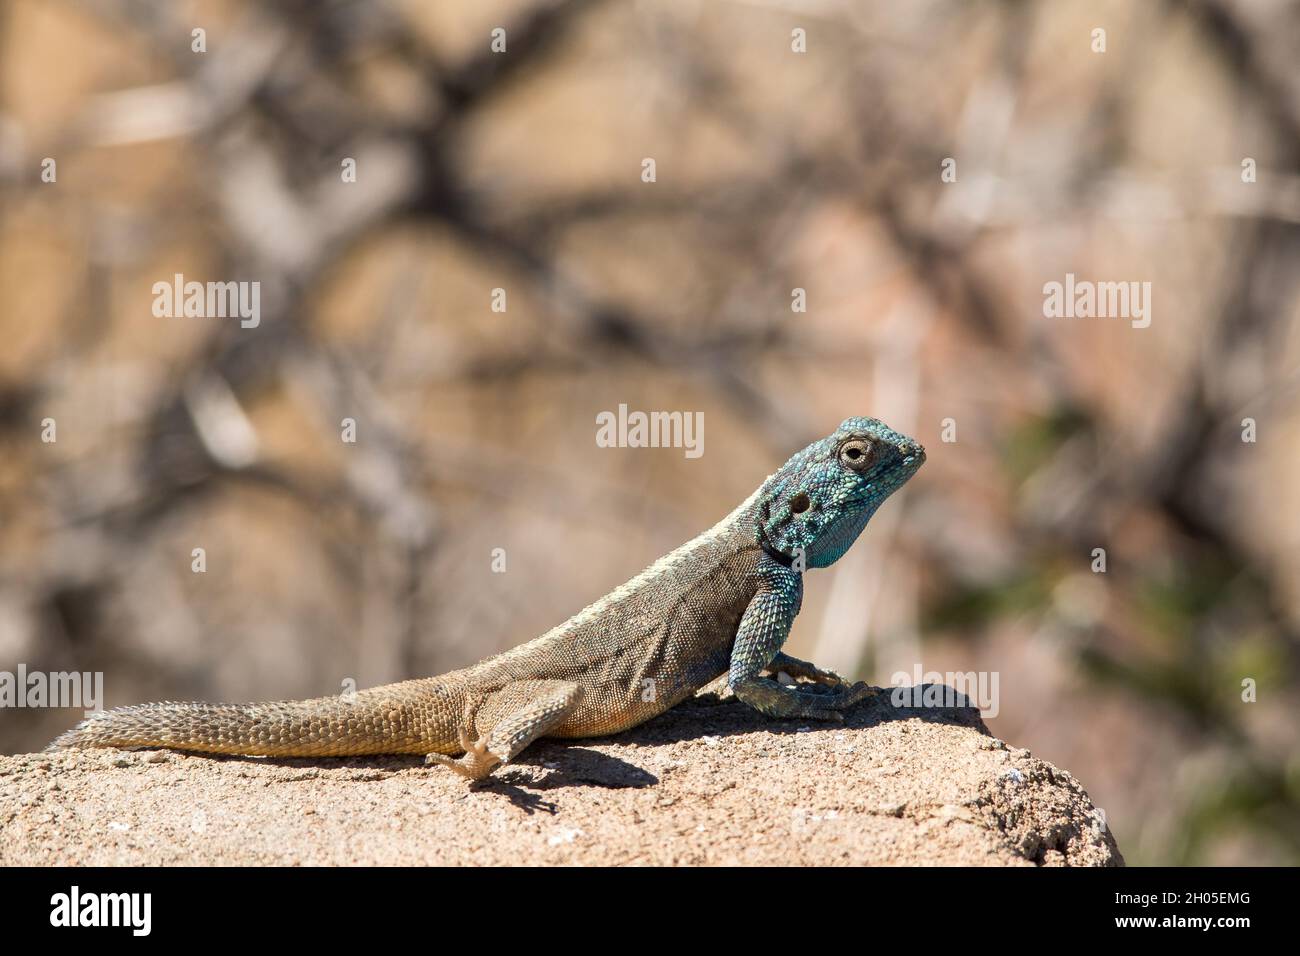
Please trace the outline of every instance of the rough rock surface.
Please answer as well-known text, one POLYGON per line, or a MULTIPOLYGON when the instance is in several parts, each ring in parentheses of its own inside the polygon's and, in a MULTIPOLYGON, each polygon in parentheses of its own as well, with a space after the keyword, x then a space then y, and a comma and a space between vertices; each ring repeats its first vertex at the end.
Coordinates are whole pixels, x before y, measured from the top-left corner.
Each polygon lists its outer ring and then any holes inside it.
POLYGON ((539 744, 475 790, 441 767, 425 767, 419 758, 305 759, 211 758, 166 752, 87 751, 0 757, 0 864, 751 864, 1122 865, 1122 858, 1099 813, 1071 775, 991 737, 973 708, 922 709, 894 706, 887 692, 857 707, 843 727, 767 721, 736 702, 702 696, 635 730, 607 739, 539 744))

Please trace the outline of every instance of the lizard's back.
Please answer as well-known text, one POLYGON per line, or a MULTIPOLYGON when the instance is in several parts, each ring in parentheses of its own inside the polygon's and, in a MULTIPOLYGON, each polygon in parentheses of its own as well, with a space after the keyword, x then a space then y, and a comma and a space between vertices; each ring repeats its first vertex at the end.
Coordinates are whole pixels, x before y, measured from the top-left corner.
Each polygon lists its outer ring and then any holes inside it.
MULTIPOLYGON (((646 570, 554 629, 531 641, 447 677, 464 680, 475 692, 496 692, 518 681, 536 679, 573 681, 585 691, 576 710, 548 735, 560 737, 584 737, 616 732, 640 723, 675 705, 725 672, 739 622, 756 589, 755 573, 762 552, 752 534, 745 534, 744 505, 713 528, 655 562, 646 570)), ((504 710, 513 702, 501 701, 504 710)))

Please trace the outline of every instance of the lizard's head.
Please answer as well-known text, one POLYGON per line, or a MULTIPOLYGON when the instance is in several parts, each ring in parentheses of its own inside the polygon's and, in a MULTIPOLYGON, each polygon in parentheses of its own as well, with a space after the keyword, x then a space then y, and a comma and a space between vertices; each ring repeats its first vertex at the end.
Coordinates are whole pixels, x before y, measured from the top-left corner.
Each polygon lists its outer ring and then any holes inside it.
POLYGON ((827 567, 847 551, 881 503, 912 476, 926 460, 925 450, 916 442, 872 418, 855 417, 846 419, 833 434, 812 444, 794 456, 761 487, 757 504, 758 537, 770 548, 790 558, 801 548, 808 567, 827 567))

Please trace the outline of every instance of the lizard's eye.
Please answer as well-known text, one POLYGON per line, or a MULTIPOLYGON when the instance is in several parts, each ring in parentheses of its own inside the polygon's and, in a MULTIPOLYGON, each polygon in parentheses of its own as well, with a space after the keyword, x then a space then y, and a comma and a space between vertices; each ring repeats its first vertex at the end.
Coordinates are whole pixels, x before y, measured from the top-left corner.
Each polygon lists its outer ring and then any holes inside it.
POLYGON ((840 459, 843 464, 852 470, 860 472, 865 470, 869 465, 872 458, 872 444, 864 439, 854 439, 844 443, 840 450, 840 459))
POLYGON ((800 492, 791 498, 790 502, 790 506, 792 513, 797 515, 808 511, 811 506, 811 501, 809 497, 806 493, 800 492))

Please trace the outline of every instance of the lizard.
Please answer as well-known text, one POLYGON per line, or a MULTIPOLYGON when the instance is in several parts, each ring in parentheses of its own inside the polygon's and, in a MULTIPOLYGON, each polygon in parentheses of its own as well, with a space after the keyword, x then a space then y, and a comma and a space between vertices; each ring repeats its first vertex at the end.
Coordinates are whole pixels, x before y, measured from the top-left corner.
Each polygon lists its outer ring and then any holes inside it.
POLYGON ((582 738, 614 734, 644 722, 723 679, 736 698, 770 718, 840 721, 845 710, 877 692, 781 651, 802 604, 804 571, 829 566, 846 553, 880 505, 918 470, 927 457, 921 445, 874 418, 850 417, 832 433, 796 453, 727 517, 560 625, 530 641, 461 670, 318 699, 248 704, 158 702, 95 712, 46 748, 163 748, 204 753, 282 757, 423 754, 428 764, 442 764, 471 781, 482 780, 540 738, 582 738))

